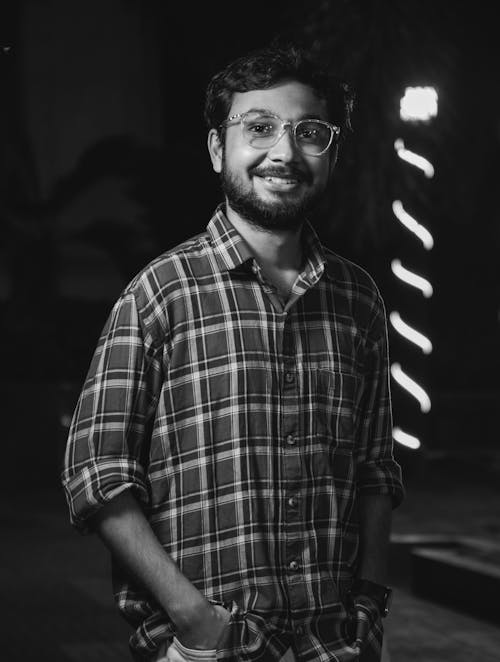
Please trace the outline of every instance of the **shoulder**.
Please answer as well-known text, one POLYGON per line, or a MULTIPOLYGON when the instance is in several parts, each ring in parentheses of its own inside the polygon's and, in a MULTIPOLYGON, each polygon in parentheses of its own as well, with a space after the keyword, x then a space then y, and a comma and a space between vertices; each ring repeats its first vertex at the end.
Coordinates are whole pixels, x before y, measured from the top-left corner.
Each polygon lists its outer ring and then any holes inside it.
POLYGON ((133 301, 139 317, 140 323, 154 338, 163 339, 168 334, 170 313, 168 308, 175 308, 175 304, 181 297, 181 293, 186 291, 196 276, 201 271, 207 271, 214 262, 211 258, 212 248, 208 232, 203 232, 184 241, 161 254, 146 265, 136 275, 125 287, 118 302, 133 301))
POLYGON ((385 342, 386 336, 386 311, 385 304, 380 291, 373 277, 363 268, 350 260, 338 255, 329 249, 325 249, 330 279, 333 285, 334 296, 342 297, 357 327, 365 338, 366 345, 377 345, 381 342, 385 342))
POLYGON ((211 251, 211 246, 208 232, 203 232, 186 240, 163 253, 146 265, 129 283, 124 290, 125 294, 133 293, 137 300, 143 304, 148 302, 164 301, 188 279, 198 271, 202 265, 206 265, 211 251))
POLYGON ((363 267, 325 247, 324 249, 327 262, 328 273, 335 287, 343 292, 354 301, 358 301, 362 305, 374 306, 383 305, 381 293, 374 279, 363 267))

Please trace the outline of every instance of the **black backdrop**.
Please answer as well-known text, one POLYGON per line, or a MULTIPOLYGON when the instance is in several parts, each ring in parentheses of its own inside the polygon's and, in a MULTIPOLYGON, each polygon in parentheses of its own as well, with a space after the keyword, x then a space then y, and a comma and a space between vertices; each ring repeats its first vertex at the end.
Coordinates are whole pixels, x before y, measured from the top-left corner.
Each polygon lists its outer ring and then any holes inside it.
POLYGON ((436 10, 430 2, 408 2, 403 12, 397 2, 328 2, 176 3, 105 0, 74 3, 56 0, 3 3, 1 24, 1 87, 0 243, 0 392, 7 466, 16 465, 35 483, 55 482, 70 414, 105 317, 122 287, 149 259, 204 228, 221 195, 206 152, 202 111, 205 86, 210 76, 230 59, 281 34, 317 43, 334 68, 354 82, 358 97, 353 134, 342 155, 326 212, 318 221, 320 233, 329 247, 366 267, 377 280, 389 310, 397 309, 433 340, 434 354, 426 358, 391 332, 392 355, 425 383, 434 400, 432 414, 423 419, 414 402, 394 386, 395 421, 423 435, 425 452, 494 446, 497 436, 494 418, 498 398, 499 264, 500 234, 497 207, 500 118, 499 62, 493 15, 476 14, 458 2, 436 10), (428 127, 404 127, 397 117, 397 102, 406 82, 436 84, 440 94, 438 118, 428 127), (395 280, 388 267, 392 258, 400 256, 431 280, 436 294, 423 303, 395 280), (436 246, 428 255, 393 218, 390 201, 399 196, 432 232, 436 246), (396 159, 392 145, 396 137, 403 136, 408 146, 427 155, 437 168, 434 180, 426 180, 396 159))

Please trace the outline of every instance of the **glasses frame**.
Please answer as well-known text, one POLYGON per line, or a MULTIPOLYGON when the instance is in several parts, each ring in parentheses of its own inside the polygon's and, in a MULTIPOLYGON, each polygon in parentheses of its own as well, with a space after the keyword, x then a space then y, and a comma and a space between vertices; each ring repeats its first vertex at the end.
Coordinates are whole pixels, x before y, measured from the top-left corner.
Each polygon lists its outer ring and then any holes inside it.
POLYGON ((245 142, 255 149, 267 150, 275 146, 283 136, 287 128, 290 127, 294 143, 298 150, 303 154, 307 156, 320 156, 328 151, 335 139, 337 145, 340 134, 341 128, 329 122, 315 118, 298 120, 294 122, 284 120, 276 114, 269 112, 264 115, 276 119, 281 123, 281 128, 274 141, 265 147, 256 146, 250 143, 245 135, 244 128, 245 117, 257 111, 248 111, 243 113, 239 113, 231 116, 220 124, 219 128, 227 127, 232 122, 238 120, 241 127, 241 131, 245 142), (313 123, 323 125, 329 127, 331 131, 330 139, 327 146, 320 152, 316 154, 308 154, 298 142, 296 136, 297 126, 304 122, 313 123))

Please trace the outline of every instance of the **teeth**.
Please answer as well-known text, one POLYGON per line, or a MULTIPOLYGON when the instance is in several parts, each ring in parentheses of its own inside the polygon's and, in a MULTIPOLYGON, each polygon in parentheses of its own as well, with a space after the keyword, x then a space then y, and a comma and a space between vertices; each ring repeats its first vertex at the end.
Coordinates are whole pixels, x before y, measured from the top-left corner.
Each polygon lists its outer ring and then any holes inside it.
POLYGON ((270 182, 272 183, 285 184, 293 184, 297 183, 297 180, 293 179, 287 179, 280 177, 266 177, 265 179, 270 182))

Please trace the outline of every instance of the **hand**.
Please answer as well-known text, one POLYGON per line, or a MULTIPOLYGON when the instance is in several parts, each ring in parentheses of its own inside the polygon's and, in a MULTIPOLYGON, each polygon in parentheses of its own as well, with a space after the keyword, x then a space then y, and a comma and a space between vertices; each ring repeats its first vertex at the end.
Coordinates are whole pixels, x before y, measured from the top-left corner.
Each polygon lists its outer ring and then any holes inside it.
POLYGON ((189 625, 181 629, 177 629, 177 637, 181 644, 188 648, 199 650, 212 650, 217 648, 217 645, 230 619, 230 612, 220 605, 213 605, 207 602, 203 609, 199 609, 195 615, 190 620, 189 625))
POLYGON ((350 615, 350 629, 353 640, 352 646, 354 651, 357 656, 361 654, 366 644, 368 635, 373 623, 381 617, 378 607, 374 601, 368 597, 362 595, 353 597, 350 615))

